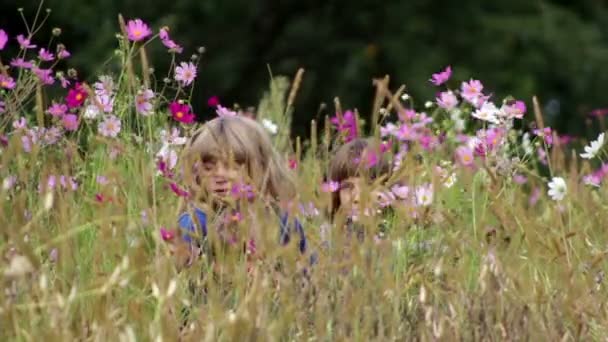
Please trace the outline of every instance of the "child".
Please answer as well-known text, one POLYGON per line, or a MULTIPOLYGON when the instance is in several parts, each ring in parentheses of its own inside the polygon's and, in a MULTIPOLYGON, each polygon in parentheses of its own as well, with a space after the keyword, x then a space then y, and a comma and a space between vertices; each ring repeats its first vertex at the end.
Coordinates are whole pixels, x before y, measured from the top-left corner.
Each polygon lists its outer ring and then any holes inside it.
POLYGON ((281 245, 289 244, 293 232, 297 234, 299 252, 304 253, 306 249, 306 239, 301 224, 296 220, 291 220, 286 212, 287 204, 294 197, 294 187, 285 164, 281 160, 264 129, 255 120, 240 116, 223 116, 210 121, 195 132, 186 146, 183 157, 186 182, 189 186, 190 196, 186 211, 179 216, 179 226, 183 232, 183 238, 190 248, 186 264, 191 263, 196 250, 202 250, 207 241, 210 225, 221 242, 222 247, 233 245, 242 246, 248 255, 259 254, 259 243, 265 238, 259 218, 269 213, 275 215, 279 230, 276 237, 281 245), (210 221, 212 212, 217 219, 215 225, 210 221), (263 206, 262 213, 256 211, 257 207, 253 203, 263 206))
POLYGON ((388 194, 379 190, 389 176, 391 168, 382 144, 371 138, 366 139, 358 138, 338 148, 330 161, 329 170, 327 177, 329 181, 338 183, 339 189, 332 194, 331 215, 332 221, 336 226, 345 226, 348 236, 354 233, 360 241, 365 235, 362 227, 358 224, 362 216, 377 216, 378 211, 387 205, 390 199, 388 194), (340 219, 346 220, 344 225, 339 223, 340 219))

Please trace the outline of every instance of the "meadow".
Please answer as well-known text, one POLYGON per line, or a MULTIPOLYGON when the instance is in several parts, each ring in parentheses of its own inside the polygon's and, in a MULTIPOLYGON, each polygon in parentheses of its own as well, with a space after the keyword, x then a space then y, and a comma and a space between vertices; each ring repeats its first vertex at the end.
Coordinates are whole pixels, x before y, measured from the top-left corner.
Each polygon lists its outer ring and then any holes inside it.
MULTIPOLYGON (((177 267, 169 246, 188 192, 180 173, 180 153, 186 140, 199 125, 189 103, 197 73, 205 72, 200 51, 184 51, 168 28, 153 28, 137 18, 118 18, 116 56, 106 65, 108 71, 90 80, 79 79, 77 71, 69 68, 70 48, 61 44, 61 31, 54 28, 51 42, 36 41, 36 33, 43 28, 44 12, 21 33, 0 31, 0 248, 1 254, 0 341, 82 341, 349 340, 605 340, 608 336, 607 291, 603 281, 607 267, 606 198, 603 134, 590 143, 580 138, 562 136, 545 126, 538 99, 496 99, 485 92, 481 80, 452 80, 449 67, 431 76, 430 85, 438 88, 437 99, 416 100, 387 76, 373 81, 374 108, 363 110, 350 109, 336 98, 333 104, 335 115, 310 122, 309 138, 294 137, 290 132, 292 117, 298 115, 297 94, 306 70, 287 77, 270 74, 268 91, 254 110, 212 98, 207 103, 216 116, 247 115, 263 124, 296 177, 298 214, 318 261, 312 266, 292 248, 272 248, 251 272, 242 256, 225 257, 228 271, 217 273, 205 258, 196 259, 190 267, 177 267), (325 175, 335 147, 360 135, 380 138, 394 168, 389 179, 382 179, 390 213, 365 215, 360 224, 380 237, 352 245, 345 242, 337 223, 323 234, 334 185, 325 175), (145 52, 148 44, 163 44, 172 62, 169 75, 156 75, 145 52), (18 56, 6 56, 2 50, 11 45, 20 47, 18 56), (324 248, 329 235, 333 246, 324 248)), ((603 127, 602 117, 598 117, 596 127, 603 127)))

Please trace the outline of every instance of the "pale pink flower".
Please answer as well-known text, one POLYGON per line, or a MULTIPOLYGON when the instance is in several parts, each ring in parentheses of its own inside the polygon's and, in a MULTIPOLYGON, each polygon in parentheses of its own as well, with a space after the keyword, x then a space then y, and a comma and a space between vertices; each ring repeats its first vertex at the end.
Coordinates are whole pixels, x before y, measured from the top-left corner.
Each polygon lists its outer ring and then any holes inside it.
POLYGON ((180 65, 175 68, 175 80, 179 82, 184 86, 188 86, 193 82, 197 75, 196 66, 191 62, 185 63, 187 62, 181 62, 180 65))
POLYGON ((144 89, 139 92, 136 96, 135 103, 136 101, 136 111, 140 114, 144 116, 148 116, 152 114, 153 105, 151 101, 155 96, 153 91, 149 89, 144 89))
POLYGON ((340 185, 338 182, 334 181, 330 181, 323 183, 321 186, 321 190, 324 192, 332 193, 337 191, 340 189, 340 185))
POLYGON ((439 107, 444 109, 447 110, 451 110, 455 108, 458 104, 458 100, 455 94, 451 91, 447 91, 439 94, 439 96, 436 100, 437 103, 439 107))
POLYGON ((67 105, 63 104, 54 103, 47 109, 47 113, 51 115, 56 117, 60 117, 67 113, 68 108, 67 105))
POLYGON ((180 45, 176 44, 173 40, 170 39, 168 31, 166 28, 161 28, 159 34, 159 36, 164 46, 168 48, 170 52, 174 52, 179 54, 182 53, 183 49, 180 45))
POLYGON ((433 201, 433 193, 434 195, 432 184, 425 184, 427 185, 422 185, 417 188, 415 192, 416 205, 418 206, 422 206, 426 207, 431 205, 433 201))
POLYGON ((33 67, 32 69, 33 73, 37 76, 42 83, 46 85, 50 85, 54 83, 54 79, 52 75, 53 70, 49 69, 42 69, 37 67, 33 67))
POLYGON ((390 188, 394 195, 403 200, 408 199, 410 192, 410 188, 407 186, 397 184, 390 188))
POLYGON ((438 86, 448 81, 451 76, 452 72, 451 66, 448 66, 446 69, 438 73, 433 74, 431 80, 430 80, 434 85, 438 86))
POLYGON ((461 93, 462 97, 470 103, 475 104, 478 99, 483 96, 482 92, 484 87, 480 81, 471 79, 469 82, 463 82, 461 86, 461 93))
POLYGON ((230 116, 236 116, 237 114, 236 112, 229 109, 220 105, 218 105, 216 111, 216 112, 219 117, 230 116))
POLYGON ((35 48, 38 46, 31 44, 31 43, 29 38, 25 38, 23 35, 18 35, 16 38, 21 48, 22 49, 26 49, 35 48))
POLYGON ((13 124, 13 128, 17 130, 24 129, 27 127, 27 122, 25 118, 24 117, 20 117, 20 119, 14 121, 13 124))
POLYGON ((107 117, 103 121, 99 123, 98 131, 102 136, 115 138, 121 130, 121 122, 115 115, 111 115, 107 117))
POLYGON ((74 131, 78 129, 79 122, 77 116, 73 114, 65 114, 67 115, 63 115, 62 120, 64 128, 69 131, 74 131))

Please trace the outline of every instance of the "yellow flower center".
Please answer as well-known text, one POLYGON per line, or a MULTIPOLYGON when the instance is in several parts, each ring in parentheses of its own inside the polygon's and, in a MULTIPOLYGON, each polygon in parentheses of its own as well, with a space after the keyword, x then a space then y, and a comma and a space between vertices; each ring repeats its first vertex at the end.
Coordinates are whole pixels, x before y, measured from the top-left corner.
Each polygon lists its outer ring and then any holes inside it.
POLYGON ((469 155, 464 155, 463 157, 463 161, 466 163, 470 162, 471 160, 471 156, 469 155))
POLYGON ((185 114, 181 111, 179 111, 176 113, 176 117, 181 119, 184 115, 185 114))
POLYGON ((134 29, 133 35, 136 37, 140 37, 142 33, 141 30, 137 29, 135 31, 134 29))
POLYGON ((77 102, 78 101, 82 100, 82 94, 78 93, 75 98, 76 98, 77 102))

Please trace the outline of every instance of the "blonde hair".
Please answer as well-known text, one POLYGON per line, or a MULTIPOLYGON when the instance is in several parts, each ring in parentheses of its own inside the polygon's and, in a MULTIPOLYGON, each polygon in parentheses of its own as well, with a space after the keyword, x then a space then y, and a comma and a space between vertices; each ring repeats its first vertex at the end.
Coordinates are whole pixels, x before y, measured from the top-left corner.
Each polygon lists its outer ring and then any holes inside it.
POLYGON ((283 200, 291 198, 295 195, 295 188, 292 177, 281 157, 273 147, 271 140, 263 127, 255 120, 241 116, 225 116, 213 119, 194 132, 186 145, 182 159, 187 163, 186 172, 194 172, 195 177, 190 179, 190 183, 195 189, 200 182, 196 180, 196 166, 198 162, 208 158, 226 158, 245 166, 249 177, 258 192, 269 196, 276 200, 283 200))
MULTIPOLYGON (((337 182, 340 184, 345 180, 351 177, 362 177, 374 179, 384 176, 389 176, 391 170, 389 161, 385 153, 382 153, 380 142, 373 138, 357 138, 337 148, 329 164, 327 180, 337 182), (374 153, 378 159, 373 165, 368 167, 363 159, 367 157, 367 153, 374 153)), ((332 195, 332 216, 341 205, 338 190, 332 195)))

